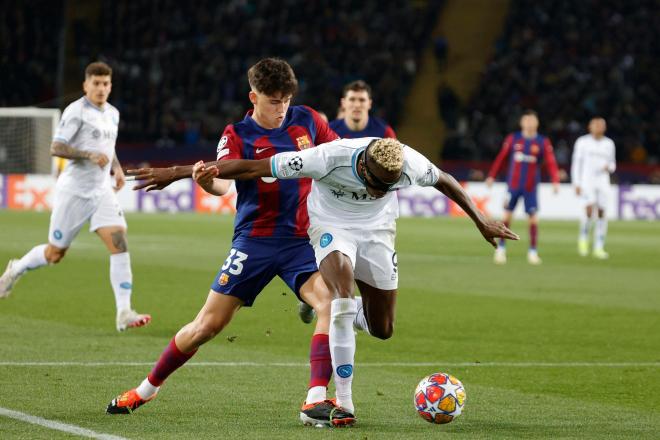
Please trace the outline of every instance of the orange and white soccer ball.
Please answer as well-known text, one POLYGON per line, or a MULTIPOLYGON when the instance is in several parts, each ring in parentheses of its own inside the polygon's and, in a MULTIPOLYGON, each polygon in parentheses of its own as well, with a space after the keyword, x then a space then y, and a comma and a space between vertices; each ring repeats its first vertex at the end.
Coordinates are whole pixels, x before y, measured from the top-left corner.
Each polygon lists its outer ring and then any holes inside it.
POLYGON ((419 415, 428 422, 438 424, 444 424, 449 423, 462 413, 466 400, 466 393, 462 383, 452 375, 444 373, 436 373, 423 378, 419 383, 415 391, 414 398, 414 405, 419 415))

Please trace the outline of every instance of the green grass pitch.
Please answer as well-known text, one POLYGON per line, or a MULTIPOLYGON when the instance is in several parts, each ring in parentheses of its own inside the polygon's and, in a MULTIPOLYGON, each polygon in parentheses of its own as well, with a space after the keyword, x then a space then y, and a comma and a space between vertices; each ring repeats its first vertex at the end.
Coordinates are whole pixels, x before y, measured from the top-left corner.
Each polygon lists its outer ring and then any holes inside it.
MULTIPOLYGON (((27 274, 0 307, 0 407, 127 438, 155 439, 172 438, 292 439, 296 438, 405 439, 452 438, 478 439, 513 438, 660 438, 660 222, 611 222, 607 247, 612 257, 605 262, 577 256, 575 222, 543 222, 540 228, 541 267, 530 267, 525 260, 527 234, 524 222, 513 223, 523 240, 509 245, 509 264, 500 268, 491 263, 492 251, 469 221, 462 219, 400 219, 397 240, 401 282, 394 338, 384 341, 358 334, 354 391, 359 425, 346 431, 305 428, 298 421, 298 408, 306 393, 309 338, 313 327, 298 321, 295 296, 277 279, 260 296, 252 309, 243 309, 229 327, 168 380, 157 399, 130 416, 104 415, 106 403, 119 392, 139 384, 176 330, 193 318, 205 300, 211 281, 230 247, 233 217, 205 215, 135 215, 129 215, 129 240, 134 276, 134 307, 154 315, 151 326, 119 334, 114 330, 114 301, 108 281, 108 256, 99 239, 84 229, 62 263, 27 274), (414 411, 411 396, 422 376, 438 371, 450 372, 463 381, 468 397, 464 414, 448 426, 426 424, 414 411)), ((0 264, 45 241, 49 214, 0 211, 0 264)), ((73 438, 68 434, 0 416, 0 439, 73 438)))

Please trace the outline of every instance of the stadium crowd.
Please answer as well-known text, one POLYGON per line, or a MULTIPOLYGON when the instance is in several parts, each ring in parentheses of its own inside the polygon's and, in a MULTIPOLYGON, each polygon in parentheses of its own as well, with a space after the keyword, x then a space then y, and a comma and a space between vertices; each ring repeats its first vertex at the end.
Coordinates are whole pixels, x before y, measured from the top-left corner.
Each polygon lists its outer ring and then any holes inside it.
POLYGON ((218 129, 241 118, 248 107, 245 70, 262 56, 279 56, 287 59, 297 73, 300 84, 298 101, 325 111, 331 119, 335 117, 343 84, 361 77, 371 84, 378 98, 375 113, 394 124, 397 120, 409 85, 417 69, 417 57, 426 33, 435 16, 426 9, 438 7, 429 1, 423 9, 410 2, 383 2, 367 0, 358 8, 351 7, 351 2, 289 0, 275 3, 267 0, 215 2, 208 0, 193 2, 136 0, 131 2, 103 1, 100 55, 117 71, 113 101, 123 113, 122 141, 142 141, 158 139, 160 145, 196 144, 204 141, 217 142, 218 129))
POLYGON ((541 130, 554 141, 558 163, 565 165, 570 161, 570 153, 575 139, 586 132, 586 124, 592 115, 602 115, 607 119, 609 136, 617 142, 617 154, 620 160, 639 163, 657 163, 660 158, 660 92, 657 87, 660 82, 660 18, 655 0, 636 0, 628 2, 613 0, 600 0, 539 2, 534 0, 513 0, 505 31, 498 44, 495 56, 486 68, 479 90, 468 105, 464 115, 467 129, 460 135, 454 134, 448 138, 446 157, 490 159, 495 156, 506 133, 516 128, 519 116, 525 108, 537 109, 541 120, 541 130))

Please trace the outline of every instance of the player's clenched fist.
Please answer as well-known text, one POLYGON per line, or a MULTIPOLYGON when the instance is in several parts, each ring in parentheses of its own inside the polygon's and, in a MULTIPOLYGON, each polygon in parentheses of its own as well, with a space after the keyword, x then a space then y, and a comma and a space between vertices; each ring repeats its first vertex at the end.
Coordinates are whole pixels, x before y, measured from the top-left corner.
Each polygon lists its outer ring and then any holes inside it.
POLYGON ((102 168, 109 163, 109 161, 108 157, 104 154, 103 153, 91 152, 89 155, 89 160, 97 165, 102 168))

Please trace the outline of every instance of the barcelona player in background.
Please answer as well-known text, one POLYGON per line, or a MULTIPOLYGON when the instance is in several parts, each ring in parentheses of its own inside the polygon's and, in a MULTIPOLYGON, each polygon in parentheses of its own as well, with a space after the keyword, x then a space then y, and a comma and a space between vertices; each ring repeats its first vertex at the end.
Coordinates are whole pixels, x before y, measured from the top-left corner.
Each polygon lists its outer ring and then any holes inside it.
POLYGON ((396 134, 390 125, 382 119, 369 114, 372 107, 372 94, 371 87, 365 82, 361 80, 357 80, 346 85, 343 90, 343 94, 341 99, 340 114, 336 120, 330 122, 330 127, 342 138, 378 137, 381 138, 396 138, 396 134))
MULTIPOLYGON (((512 133, 507 136, 489 172, 486 183, 490 187, 503 166, 504 162, 508 159, 508 171, 507 178, 508 192, 503 221, 507 227, 511 224, 512 214, 520 198, 524 199, 525 211, 528 216, 530 242, 527 257, 529 263, 536 265, 542 263, 537 251, 538 235, 538 213, 537 188, 540 181, 541 167, 544 163, 551 178, 554 193, 557 194, 559 189, 559 174, 551 143, 548 138, 538 133, 539 121, 537 113, 532 110, 526 110, 520 120, 521 131, 512 133)), ((505 241, 501 239, 494 255, 494 263, 499 264, 506 264, 506 254, 505 241)))

